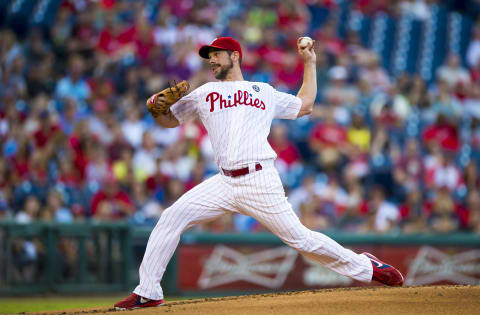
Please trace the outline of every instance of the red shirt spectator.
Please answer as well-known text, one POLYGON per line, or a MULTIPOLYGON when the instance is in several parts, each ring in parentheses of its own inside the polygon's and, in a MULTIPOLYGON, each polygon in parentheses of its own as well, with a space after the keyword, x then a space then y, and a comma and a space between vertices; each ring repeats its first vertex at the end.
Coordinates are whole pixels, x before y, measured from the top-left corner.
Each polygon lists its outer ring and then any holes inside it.
POLYGON ((458 151, 460 147, 460 142, 458 136, 457 128, 451 124, 441 117, 437 121, 436 123, 432 125, 425 128, 422 135, 423 140, 427 143, 432 142, 437 142, 444 150, 458 151))
POLYGON ((262 60, 266 61, 267 62, 272 65, 274 71, 280 71, 285 65, 284 66, 285 55, 286 55, 285 51, 282 47, 265 44, 265 45, 260 46, 258 50, 258 54, 262 60))
POLYGON ((279 69, 276 73, 276 85, 284 85, 290 90, 294 89, 300 85, 300 81, 302 77, 303 71, 303 65, 301 61, 294 55, 288 54, 285 59, 285 62, 283 67, 279 69))
POLYGON ((273 127, 269 141, 271 146, 276 153, 279 159, 283 161, 290 168, 292 165, 300 160, 300 154, 298 149, 294 143, 288 140, 285 126, 282 124, 278 124, 273 127))
POLYGON ((78 171, 79 176, 81 180, 85 179, 86 173, 86 167, 88 163, 88 159, 86 155, 86 148, 89 136, 88 131, 84 130, 78 130, 87 127, 86 121, 81 121, 77 126, 77 130, 70 136, 69 140, 70 148, 72 149, 74 166, 78 171))
POLYGON ((42 148, 52 140, 52 139, 60 130, 59 126, 55 124, 51 123, 49 114, 47 111, 43 111, 40 115, 39 128, 33 135, 35 142, 36 147, 42 148))
POLYGON ((100 33, 97 45, 98 50, 105 53, 109 55, 113 55, 120 49, 128 43, 132 43, 135 37, 136 33, 136 29, 133 25, 124 29, 117 21, 107 21, 107 25, 100 33))
POLYGON ((425 185, 429 188, 445 188, 452 192, 458 188, 463 184, 463 178, 461 172, 451 159, 453 158, 444 154, 438 157, 437 161, 430 163, 426 164, 425 177, 425 185))
POLYGON ((418 149, 418 145, 417 140, 413 139, 409 139, 406 144, 405 150, 405 154, 402 155, 397 163, 396 163, 394 171, 394 177, 397 182, 407 187, 418 187, 423 177, 424 171, 424 165, 422 157, 418 149))
POLYGON ((339 55, 345 51, 345 43, 341 38, 336 35, 336 23, 328 23, 320 30, 315 34, 314 39, 324 47, 327 53, 334 55, 339 55))
POLYGON ((314 143, 318 143, 325 146, 334 147, 339 147, 344 145, 347 141, 347 133, 345 129, 341 126, 332 121, 326 121, 325 123, 321 123, 316 126, 313 130, 311 134, 310 138, 314 143))
POLYGON ((92 198, 91 203, 91 216, 100 217, 103 219, 120 219, 128 217, 134 212, 134 208, 130 198, 124 191, 119 190, 118 185, 114 179, 107 179, 103 184, 103 188, 96 193, 92 198))

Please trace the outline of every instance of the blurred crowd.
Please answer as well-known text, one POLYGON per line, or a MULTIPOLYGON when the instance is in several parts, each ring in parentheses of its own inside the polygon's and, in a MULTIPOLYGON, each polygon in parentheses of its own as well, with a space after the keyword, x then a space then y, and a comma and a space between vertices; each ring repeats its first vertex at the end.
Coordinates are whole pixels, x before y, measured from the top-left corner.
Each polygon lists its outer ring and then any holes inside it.
MULTIPOLYGON (((26 33, 5 25, 0 31, 0 217, 26 224, 35 221, 73 222, 126 220, 136 225, 153 225, 164 210, 185 192, 217 172, 206 130, 198 120, 173 129, 159 128, 146 110, 145 101, 150 95, 166 87, 169 81, 187 79, 194 88, 214 79, 207 64, 198 57, 198 48, 218 36, 233 36, 242 42, 244 49, 242 66, 246 80, 269 82, 278 89, 295 94, 300 87, 303 68, 296 49, 296 38, 307 34, 316 40, 318 97, 313 115, 293 121, 274 121, 269 141, 278 155, 276 163, 292 206, 305 225, 314 230, 342 230, 354 233, 402 233, 471 231, 480 232, 480 26, 474 26, 466 56, 448 54, 432 82, 426 82, 417 74, 392 75, 383 67, 381 58, 362 44, 358 34, 350 29, 344 37, 338 36, 338 1, 274 1, 195 1, 187 0, 137 1, 121 0, 83 1, 63 0, 50 27, 30 27, 26 33), (319 10, 328 13, 328 18, 318 26, 311 18, 319 10)), ((428 18, 429 7, 439 1, 363 1, 352 1, 356 9, 372 15, 381 11, 393 16, 409 10, 420 19, 428 18)), ((197 229, 215 232, 264 230, 254 219, 238 215, 229 215, 197 229)))

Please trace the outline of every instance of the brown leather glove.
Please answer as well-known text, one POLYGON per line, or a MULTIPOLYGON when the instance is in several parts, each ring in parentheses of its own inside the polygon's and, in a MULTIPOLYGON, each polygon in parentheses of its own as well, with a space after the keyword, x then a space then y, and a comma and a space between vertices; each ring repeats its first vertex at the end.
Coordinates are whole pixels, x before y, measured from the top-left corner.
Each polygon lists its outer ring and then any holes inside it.
POLYGON ((146 102, 148 109, 152 116, 156 118, 160 114, 166 115, 170 111, 170 107, 185 95, 189 88, 189 83, 184 80, 174 85, 165 89, 151 96, 146 102))

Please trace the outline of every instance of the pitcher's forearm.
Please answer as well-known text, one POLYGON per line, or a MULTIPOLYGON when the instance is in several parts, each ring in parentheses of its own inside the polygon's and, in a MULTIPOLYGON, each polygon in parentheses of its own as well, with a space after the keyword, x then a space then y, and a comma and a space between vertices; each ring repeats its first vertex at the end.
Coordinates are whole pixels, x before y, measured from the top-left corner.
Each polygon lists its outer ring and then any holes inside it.
POLYGON ((316 64, 312 63, 306 63, 304 66, 303 82, 301 87, 297 95, 302 101, 302 106, 298 115, 298 117, 309 114, 312 112, 317 92, 316 64))
POLYGON ((166 114, 160 114, 156 117, 155 118, 156 123, 165 128, 174 128, 180 125, 179 121, 176 118, 171 111, 170 109, 166 114))

